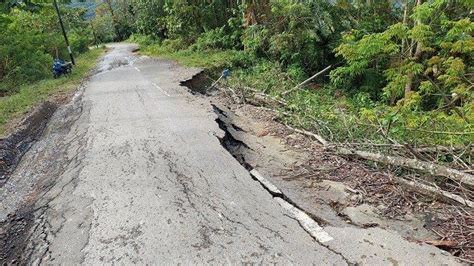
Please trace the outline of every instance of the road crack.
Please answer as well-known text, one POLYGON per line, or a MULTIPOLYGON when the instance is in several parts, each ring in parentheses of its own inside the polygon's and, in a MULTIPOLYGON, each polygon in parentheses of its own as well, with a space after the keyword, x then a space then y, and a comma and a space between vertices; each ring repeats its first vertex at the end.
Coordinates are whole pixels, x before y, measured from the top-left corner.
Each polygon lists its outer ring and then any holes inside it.
POLYGON ((282 201, 290 207, 285 208, 282 204, 282 208, 291 213, 287 208, 293 208, 305 216, 303 220, 294 215, 285 214, 283 215, 297 222, 300 227, 307 233, 310 235, 313 240, 331 252, 339 256, 349 265, 356 265, 356 263, 352 262, 348 259, 340 252, 333 250, 326 242, 334 239, 321 229, 320 224, 327 224, 327 222, 305 211, 276 187, 258 173, 251 174, 254 170, 253 166, 246 162, 245 157, 241 149, 251 149, 248 145, 234 137, 229 129, 232 127, 235 131, 235 126, 231 123, 227 121, 228 116, 225 111, 213 105, 214 112, 217 114, 216 122, 218 123, 220 129, 224 131, 224 136, 219 138, 222 146, 245 168, 249 171, 249 174, 254 181, 258 182, 265 191, 271 195, 274 199, 282 201), (255 174, 258 174, 261 178, 256 178, 255 174))

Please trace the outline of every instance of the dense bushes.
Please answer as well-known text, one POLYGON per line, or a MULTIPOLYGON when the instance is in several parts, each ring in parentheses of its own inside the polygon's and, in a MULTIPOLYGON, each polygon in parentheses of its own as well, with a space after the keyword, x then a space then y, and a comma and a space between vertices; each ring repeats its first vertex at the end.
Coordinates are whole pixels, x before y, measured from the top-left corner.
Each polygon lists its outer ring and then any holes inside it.
POLYGON ((144 7, 152 4, 145 0, 129 0, 135 17, 136 33, 147 34, 146 43, 150 52, 164 54, 193 64, 200 62, 206 65, 216 58, 209 56, 216 52, 226 57, 220 67, 234 66, 234 74, 230 81, 235 86, 251 86, 277 97, 304 79, 329 65, 334 66, 329 76, 318 78, 316 88, 292 92, 284 97, 291 103, 289 110, 293 117, 286 118, 297 120, 304 127, 314 127, 315 120, 335 139, 341 140, 349 136, 355 137, 416 143, 434 143, 446 145, 472 142, 472 122, 474 118, 472 97, 473 85, 473 24, 468 15, 473 6, 470 0, 349 1, 306 0, 302 1, 278 0, 251 1, 239 6, 233 1, 209 1, 209 6, 189 1, 154 1, 155 15, 144 7), (226 52, 215 51, 239 51, 236 55, 226 52), (219 14, 217 19, 209 14, 219 14))
MULTIPOLYGON (((2 94, 15 92, 19 85, 30 82, 36 81, 51 76, 51 66, 53 57, 67 58, 67 50, 57 21, 57 17, 51 5, 47 5, 41 6, 37 5, 35 9, 31 10, 27 8, 14 8, 3 14, 0 14, 0 93, 2 94)), ((91 42, 90 33, 85 22, 82 18, 85 10, 77 9, 65 9, 65 23, 68 27, 70 40, 71 45, 75 53, 81 53, 87 51, 88 47, 91 42)))
MULTIPOLYGON (((84 51, 91 42, 93 29, 98 42, 118 41, 129 37, 145 46, 144 51, 185 60, 195 65, 201 64, 213 68, 232 67, 234 75, 231 81, 236 86, 252 86, 293 103, 290 110, 302 126, 308 127, 313 124, 312 119, 329 122, 325 128, 332 132, 348 129, 347 124, 340 125, 338 121, 352 121, 355 127, 350 134, 364 136, 363 131, 371 131, 386 139, 409 141, 419 138, 442 144, 468 143, 472 140, 473 101, 473 23, 470 19, 473 3, 468 0, 406 0, 402 1, 324 0, 305 0, 301 1, 279 0, 243 1, 139 0, 104 0, 98 2, 94 18, 89 23, 82 19, 80 10, 66 8, 69 32, 73 48, 78 52, 84 51), (281 93, 329 65, 333 66, 331 73, 319 77, 311 88, 283 95, 281 93)), ((48 75, 48 63, 57 52, 64 57, 65 51, 53 11, 47 4, 38 9, 23 11, 18 8, 1 17, 2 34, 0 42, 0 75, 3 92, 8 80, 32 81, 48 75), (34 69, 26 67, 30 59, 34 60, 34 69)))
MULTIPOLYGON (((439 1, 435 3, 428 3, 415 7, 411 17, 417 22, 411 23, 397 23, 390 26, 384 31, 379 33, 364 34, 359 31, 354 30, 345 34, 342 43, 336 50, 337 54, 342 56, 347 63, 332 72, 332 81, 334 85, 346 87, 351 86, 357 90, 381 90, 373 93, 375 99, 382 99, 393 105, 398 99, 405 99, 405 103, 413 104, 416 99, 435 94, 451 95, 455 93, 460 96, 468 96, 465 89, 468 85, 468 77, 464 76, 469 70, 469 65, 473 58, 473 37, 474 23, 463 17, 463 13, 453 13, 445 8, 449 1, 439 1)), ((426 109, 438 108, 439 104, 433 103, 429 104, 418 102, 420 107, 426 109)), ((468 8, 467 3, 461 1, 459 5, 468 8)), ((438 97, 442 102, 444 97, 438 97)))

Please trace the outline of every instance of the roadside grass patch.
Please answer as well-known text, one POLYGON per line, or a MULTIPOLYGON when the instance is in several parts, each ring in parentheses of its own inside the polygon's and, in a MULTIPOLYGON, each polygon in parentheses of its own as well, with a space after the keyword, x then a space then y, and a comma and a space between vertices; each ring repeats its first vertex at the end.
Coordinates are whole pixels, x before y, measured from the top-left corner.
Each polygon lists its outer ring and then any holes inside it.
POLYGON ((165 59, 175 60, 186 66, 193 67, 200 67, 210 69, 216 69, 235 66, 240 63, 245 63, 245 56, 242 51, 230 50, 217 50, 195 51, 189 49, 183 50, 175 51, 170 47, 158 44, 153 44, 149 45, 142 45, 141 52, 143 54, 151 56, 158 56, 165 59))
POLYGON ((62 77, 57 79, 50 78, 33 83, 20 86, 17 92, 14 94, 0 98, 0 135, 5 135, 8 123, 19 118, 25 113, 29 111, 32 107, 53 96, 72 91, 79 85, 82 79, 95 65, 98 57, 103 53, 103 49, 93 49, 78 56, 76 64, 71 75, 62 77))

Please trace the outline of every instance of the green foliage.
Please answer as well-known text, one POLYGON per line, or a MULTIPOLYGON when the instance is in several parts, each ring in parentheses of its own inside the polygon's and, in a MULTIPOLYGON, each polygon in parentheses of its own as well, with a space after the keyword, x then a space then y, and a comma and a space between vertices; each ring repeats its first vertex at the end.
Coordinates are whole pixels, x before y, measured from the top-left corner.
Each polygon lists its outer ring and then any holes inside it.
MULTIPOLYGON (((135 22, 134 25, 137 33, 152 35, 155 37, 163 39, 179 39, 188 44, 192 44, 203 32, 211 32, 207 35, 219 34, 218 29, 226 25, 228 21, 233 15, 233 11, 226 1, 196 1, 192 2, 184 0, 170 1, 163 0, 159 1, 141 0, 135 0, 131 6, 131 13, 133 13, 135 22)), ((209 43, 209 39, 203 36, 201 41, 204 47, 202 48, 215 48, 216 45, 209 43)), ((226 33, 233 34, 225 29, 226 33)))
POLYGON ((18 93, 0 98, 0 135, 4 134, 6 129, 7 123, 27 111, 33 106, 58 93, 65 93, 70 91, 77 87, 83 77, 95 66, 96 60, 103 50, 99 49, 95 49, 81 55, 77 59, 77 65, 70 77, 64 77, 57 79, 48 78, 31 84, 19 86, 18 93))
POLYGON ((187 66, 198 67, 204 67, 212 70, 216 70, 220 71, 224 68, 244 68, 253 65, 255 59, 242 51, 230 50, 212 50, 208 49, 203 51, 190 49, 176 51, 173 45, 170 45, 170 41, 163 41, 162 43, 158 42, 154 44, 144 45, 142 43, 142 53, 149 55, 161 57, 179 61, 187 66))
POLYGON ((247 1, 239 5, 236 1, 221 1, 119 0, 130 3, 131 11, 116 8, 116 16, 133 18, 131 22, 135 34, 131 39, 140 43, 144 53, 178 60, 186 65, 206 67, 220 75, 222 68, 232 68, 232 76, 228 81, 230 85, 246 93, 246 87, 252 87, 288 102, 283 119, 288 123, 318 131, 331 140, 343 142, 346 138, 383 142, 389 139, 401 142, 448 145, 469 143, 471 138, 473 113, 473 24, 470 19, 473 2, 469 0, 425 0, 417 7, 418 1, 307 0, 299 1, 281 0, 247 1), (323 74, 306 88, 282 94, 328 65, 333 65, 329 80, 323 74))
POLYGON ((166 36, 166 30, 165 26, 163 22, 163 18, 165 15, 164 5, 164 1, 150 0, 135 0, 133 6, 133 10, 135 22, 135 29, 138 34, 145 35, 149 35, 154 37, 165 38, 166 36))
POLYGON ((105 10, 106 6, 101 4, 97 9, 96 13, 96 17, 92 20, 91 24, 96 36, 98 43, 105 43, 110 42, 116 39, 116 34, 115 29, 113 23, 113 19, 111 15, 105 10))
POLYGON ((322 0, 300 1, 294 1, 280 0, 271 2, 271 10, 266 24, 257 24, 247 27, 244 32, 242 38, 243 45, 247 51, 256 55, 256 56, 277 61, 284 67, 293 66, 297 66, 305 71, 306 74, 310 74, 323 68, 335 61, 334 55, 332 51, 336 46, 340 39, 339 33, 349 28, 351 23, 344 19, 345 15, 342 9, 327 2, 322 0))
MULTIPOLYGON (((422 97, 429 97, 435 93, 442 95, 450 95, 454 93, 468 97, 469 77, 465 75, 472 69, 473 41, 472 35, 474 24, 467 18, 460 18, 454 17, 452 21, 448 17, 456 14, 450 14, 447 8, 448 1, 427 2, 415 9, 412 17, 418 21, 412 26, 396 23, 383 32, 361 35, 356 30, 346 34, 341 45, 335 49, 336 53, 345 59, 346 64, 338 68, 331 73, 331 81, 335 86, 363 90, 369 76, 375 74, 380 79, 379 86, 372 86, 372 90, 382 90, 383 94, 376 94, 384 97, 376 97, 376 100, 384 100, 394 105, 396 101, 408 97, 407 86, 422 97)), ((438 101, 446 101, 446 97, 438 97, 438 101)), ((436 108, 436 104, 430 108, 436 108)), ((417 102, 422 103, 423 99, 417 102)))
MULTIPOLYGON (((18 90, 19 85, 40 80, 51 76, 51 69, 52 59, 58 56, 62 58, 67 58, 67 49, 60 31, 56 14, 51 5, 43 5, 36 8, 33 12, 22 8, 12 8, 7 14, 0 14, 0 94, 7 94, 13 93, 18 90)), ((70 43, 75 53, 81 53, 87 51, 91 40, 88 30, 82 18, 85 10, 77 9, 66 9, 62 12, 65 16, 65 24, 69 31, 70 43)))
POLYGON ((241 48, 241 38, 243 31, 242 25, 242 21, 237 18, 230 18, 226 25, 213 29, 206 31, 200 35, 196 41, 192 46, 192 49, 200 50, 213 49, 236 49, 241 48))
POLYGON ((47 75, 49 70, 49 65, 52 60, 51 56, 45 53, 47 48, 47 43, 54 41, 54 37, 50 39, 48 34, 42 34, 41 29, 44 25, 33 22, 38 21, 39 14, 30 15, 27 11, 13 10, 10 16, 3 15, 2 31, 0 31, 0 58, 2 59, 0 63, 0 73, 1 89, 3 93, 13 89, 9 87, 14 85, 14 81, 22 80, 28 82, 40 79, 47 75))

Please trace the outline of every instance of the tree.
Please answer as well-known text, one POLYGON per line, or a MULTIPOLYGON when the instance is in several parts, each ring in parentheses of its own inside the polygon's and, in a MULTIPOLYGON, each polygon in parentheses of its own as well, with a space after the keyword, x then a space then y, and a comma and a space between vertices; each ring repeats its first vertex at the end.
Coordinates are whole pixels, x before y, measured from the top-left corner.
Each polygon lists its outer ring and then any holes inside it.
MULTIPOLYGON (((443 0, 424 2, 417 0, 413 5, 412 14, 403 18, 402 22, 396 23, 381 33, 363 34, 359 31, 354 30, 346 34, 341 45, 336 49, 336 53, 345 59, 346 64, 338 68, 331 73, 333 85, 361 88, 358 82, 366 75, 372 74, 378 76, 382 82, 377 86, 369 86, 374 96, 381 95, 376 91, 382 89, 384 99, 393 105, 401 99, 400 103, 415 108, 433 109, 442 106, 452 109, 456 106, 451 102, 457 99, 457 104, 467 103, 471 101, 468 91, 472 86, 472 77, 467 73, 472 72, 473 40, 472 36, 474 27, 466 13, 472 5, 469 1, 455 1, 443 0), (412 24, 408 22, 408 18, 412 20, 412 24), (459 101, 459 97, 464 100, 459 101)), ((405 5, 405 12, 408 13, 408 1, 405 5)))

